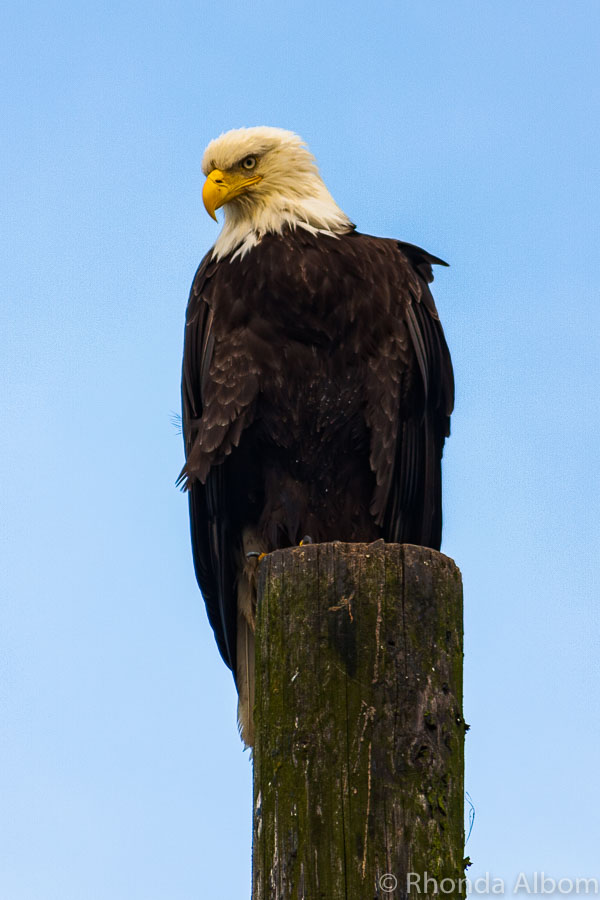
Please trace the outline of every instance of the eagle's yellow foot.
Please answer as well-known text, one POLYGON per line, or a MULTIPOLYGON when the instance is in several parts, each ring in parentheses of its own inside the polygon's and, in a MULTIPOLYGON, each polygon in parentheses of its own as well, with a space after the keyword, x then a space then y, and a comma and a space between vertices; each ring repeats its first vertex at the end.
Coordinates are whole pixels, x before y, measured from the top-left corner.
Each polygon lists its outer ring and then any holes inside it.
POLYGON ((248 560, 255 559, 260 563, 267 554, 264 552, 252 551, 246 552, 246 557, 248 560))
POLYGON ((312 539, 309 535, 305 535, 302 539, 299 544, 299 546, 303 546, 311 544, 313 544, 313 540, 312 539))

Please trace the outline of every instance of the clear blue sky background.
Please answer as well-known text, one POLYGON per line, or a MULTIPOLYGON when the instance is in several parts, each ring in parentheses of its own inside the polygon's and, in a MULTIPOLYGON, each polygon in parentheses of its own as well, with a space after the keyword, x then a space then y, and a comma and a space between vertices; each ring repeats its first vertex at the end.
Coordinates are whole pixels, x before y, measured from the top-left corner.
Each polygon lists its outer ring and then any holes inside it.
POLYGON ((2 232, 2 595, 0 633, 0 900, 235 900, 250 894, 251 766, 237 739, 233 682, 218 655, 192 571, 185 498, 173 486, 182 462, 181 439, 171 421, 177 410, 184 310, 193 270, 218 231, 201 206, 201 154, 208 140, 231 127, 266 123, 295 129, 307 140, 336 199, 362 230, 419 243, 453 264, 437 274, 435 293, 457 370, 457 406, 445 460, 445 550, 464 572, 466 624, 465 713, 473 728, 467 738, 467 785, 478 812, 468 848, 475 875, 486 870, 509 881, 520 870, 599 877, 599 792, 598 499, 598 70, 600 6, 596 0, 483 0, 363 2, 189 2, 21 3, 2 8, 3 197, 2 232))

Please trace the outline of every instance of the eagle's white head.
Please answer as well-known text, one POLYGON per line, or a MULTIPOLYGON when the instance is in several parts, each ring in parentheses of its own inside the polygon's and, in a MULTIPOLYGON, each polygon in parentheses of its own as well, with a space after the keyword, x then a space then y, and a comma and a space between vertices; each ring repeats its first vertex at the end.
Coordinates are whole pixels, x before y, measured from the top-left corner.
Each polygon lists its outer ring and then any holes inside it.
POLYGON ((355 227, 336 204, 321 178, 314 158, 297 134, 279 128, 260 126, 229 131, 210 142, 204 153, 202 168, 207 177, 203 190, 203 200, 206 210, 216 221, 215 210, 225 206, 225 223, 213 249, 213 256, 221 258, 233 252, 233 257, 242 256, 260 241, 261 237, 269 232, 280 233, 286 226, 293 229, 301 227, 313 233, 336 235, 350 231, 355 227))

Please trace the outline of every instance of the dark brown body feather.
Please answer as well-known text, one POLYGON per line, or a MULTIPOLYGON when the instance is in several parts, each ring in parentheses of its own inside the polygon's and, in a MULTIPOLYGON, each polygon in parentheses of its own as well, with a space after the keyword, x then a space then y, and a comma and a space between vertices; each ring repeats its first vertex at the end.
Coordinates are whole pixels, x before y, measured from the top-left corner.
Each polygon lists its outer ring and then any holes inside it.
POLYGON ((439 548, 441 536, 441 457, 453 404, 453 379, 450 358, 428 283, 432 280, 431 263, 443 262, 411 245, 354 232, 337 238, 297 230, 280 236, 268 235, 241 259, 203 260, 195 277, 188 306, 183 367, 183 424, 187 458, 182 477, 190 493, 191 530, 196 573, 222 656, 235 673, 236 586, 243 528, 254 526, 268 550, 295 544, 307 533, 316 541, 370 541, 378 538, 439 548))

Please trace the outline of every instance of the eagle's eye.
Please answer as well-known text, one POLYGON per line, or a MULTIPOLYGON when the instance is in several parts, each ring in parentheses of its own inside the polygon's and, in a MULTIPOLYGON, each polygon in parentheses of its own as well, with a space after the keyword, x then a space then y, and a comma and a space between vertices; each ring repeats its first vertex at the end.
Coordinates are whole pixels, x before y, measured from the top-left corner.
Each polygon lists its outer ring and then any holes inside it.
POLYGON ((247 170, 251 170, 255 167, 257 162, 256 157, 252 156, 247 156, 242 162, 242 167, 247 170))

